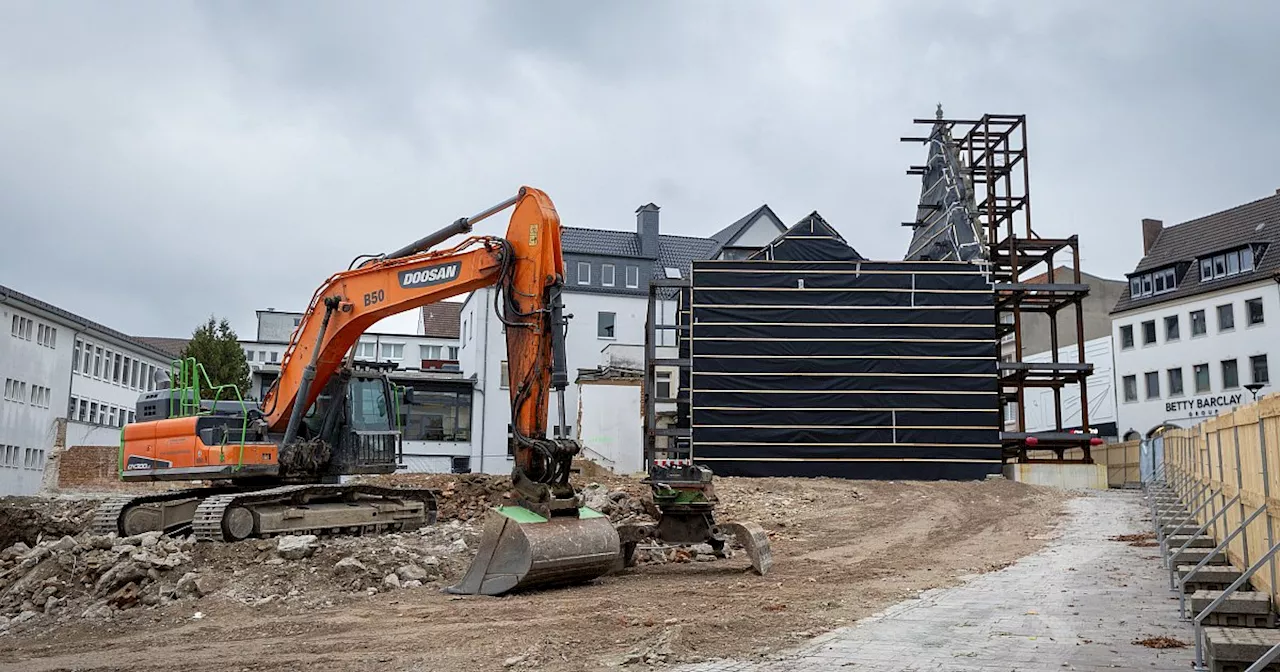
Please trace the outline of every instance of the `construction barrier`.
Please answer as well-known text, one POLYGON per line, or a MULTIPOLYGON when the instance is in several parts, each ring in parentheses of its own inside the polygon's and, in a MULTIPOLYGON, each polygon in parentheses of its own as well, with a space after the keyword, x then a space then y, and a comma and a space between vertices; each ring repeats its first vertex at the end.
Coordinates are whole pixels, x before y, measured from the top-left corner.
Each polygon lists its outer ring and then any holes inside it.
MULTIPOLYGON (((1107 469, 1108 488, 1141 487, 1141 442, 1135 440, 1092 447, 1091 455, 1095 463, 1105 465, 1107 469)), ((1048 460, 1056 458, 1056 453, 1048 450, 1028 450, 1028 458, 1048 460)), ((1080 447, 1064 450, 1063 459, 1069 461, 1077 461, 1083 459, 1083 451, 1080 447)))
MULTIPOLYGON (((1181 493, 1189 511, 1196 512, 1191 524, 1208 526, 1205 532, 1221 542, 1234 533, 1224 550, 1229 561, 1238 568, 1246 568, 1264 557, 1280 537, 1280 454, 1280 395, 1273 394, 1254 403, 1205 421, 1189 429, 1171 429, 1162 433, 1164 459, 1163 480, 1176 492, 1181 493), (1253 520, 1241 526, 1251 515, 1253 520)), ((1277 590, 1277 562, 1274 557, 1253 576, 1251 581, 1257 590, 1270 592, 1275 600, 1280 600, 1277 590)))

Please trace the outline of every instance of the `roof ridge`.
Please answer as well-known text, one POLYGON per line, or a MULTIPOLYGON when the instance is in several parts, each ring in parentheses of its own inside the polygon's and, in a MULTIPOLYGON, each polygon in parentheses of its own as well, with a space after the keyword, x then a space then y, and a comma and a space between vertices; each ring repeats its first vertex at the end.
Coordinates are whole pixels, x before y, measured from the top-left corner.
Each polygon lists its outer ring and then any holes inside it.
MULTIPOLYGON (((1277 193, 1235 206, 1223 209, 1215 212, 1178 223, 1166 228, 1162 228, 1161 233, 1165 231, 1175 229, 1186 225, 1198 223, 1204 220, 1220 216, 1233 211, 1242 211, 1251 207, 1261 205, 1263 202, 1275 199, 1280 200, 1280 193, 1277 193)), ((1159 236, 1156 237, 1158 242, 1159 236)))

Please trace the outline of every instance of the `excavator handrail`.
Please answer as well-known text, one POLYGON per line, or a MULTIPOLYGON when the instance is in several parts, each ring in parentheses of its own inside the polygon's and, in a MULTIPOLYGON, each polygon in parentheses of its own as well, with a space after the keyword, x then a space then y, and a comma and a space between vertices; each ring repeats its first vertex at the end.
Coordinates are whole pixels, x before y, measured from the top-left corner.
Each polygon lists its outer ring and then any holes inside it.
MULTIPOLYGON (((214 414, 224 390, 231 389, 235 394, 235 399, 240 407, 242 421, 237 462, 233 469, 239 471, 243 466, 249 415, 247 406, 237 385, 231 384, 213 385, 205 367, 193 357, 172 360, 170 380, 177 381, 179 385, 170 387, 170 417, 188 417, 214 414), (179 401, 179 412, 174 414, 174 395, 179 389, 183 395, 189 393, 193 396, 194 411, 188 416, 183 401, 179 401), (200 382, 202 377, 208 388, 213 391, 212 410, 205 413, 201 408, 200 382)), ((224 431, 219 458, 225 461, 226 434, 224 431)), ((122 430, 121 460, 123 458, 123 428, 122 430)))

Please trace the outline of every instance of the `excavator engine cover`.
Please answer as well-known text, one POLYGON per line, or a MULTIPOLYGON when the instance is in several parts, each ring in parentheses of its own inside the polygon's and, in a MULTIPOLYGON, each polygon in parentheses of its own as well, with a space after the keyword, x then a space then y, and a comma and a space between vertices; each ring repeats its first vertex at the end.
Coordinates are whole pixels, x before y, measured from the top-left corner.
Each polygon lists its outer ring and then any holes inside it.
POLYGON ((579 508, 577 516, 554 516, 549 519, 521 506, 504 506, 491 511, 485 525, 477 554, 466 574, 457 585, 446 588, 446 593, 461 594, 500 595, 510 591, 584 583, 604 575, 613 569, 620 555, 620 543, 617 531, 606 516, 589 508, 579 508))

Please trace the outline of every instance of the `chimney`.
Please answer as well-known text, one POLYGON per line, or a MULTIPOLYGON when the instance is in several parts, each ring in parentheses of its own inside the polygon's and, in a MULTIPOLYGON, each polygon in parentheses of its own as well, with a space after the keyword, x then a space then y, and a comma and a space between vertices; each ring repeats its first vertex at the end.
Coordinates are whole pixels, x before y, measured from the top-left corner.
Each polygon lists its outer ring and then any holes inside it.
POLYGON ((1143 254, 1146 255, 1155 243, 1159 235, 1163 229, 1163 224, 1162 220, 1144 218, 1142 221, 1143 245, 1143 254))
POLYGON ((642 256, 652 259, 657 259, 659 242, 659 206, 649 203, 640 207, 636 210, 637 218, 637 233, 640 240, 640 252, 642 256))

